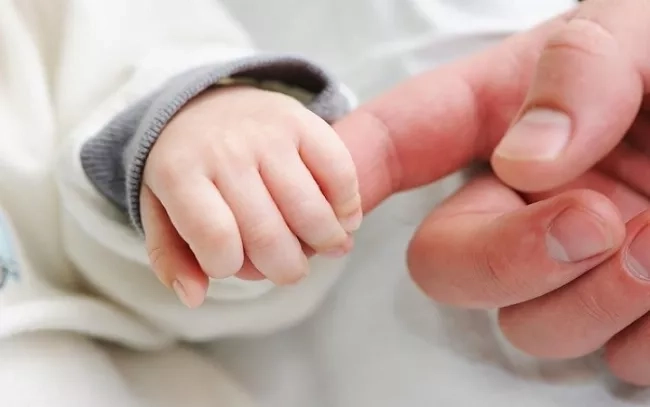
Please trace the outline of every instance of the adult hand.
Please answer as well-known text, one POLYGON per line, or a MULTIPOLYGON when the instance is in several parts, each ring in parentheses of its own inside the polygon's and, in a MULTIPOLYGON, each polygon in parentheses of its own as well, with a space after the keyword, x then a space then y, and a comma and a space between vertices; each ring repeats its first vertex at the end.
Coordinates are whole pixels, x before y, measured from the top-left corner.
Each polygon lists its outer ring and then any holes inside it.
POLYGON ((431 182, 477 159, 491 159, 498 176, 513 186, 529 192, 554 191, 520 196, 492 176, 477 179, 431 214, 414 238, 409 251, 409 264, 413 277, 429 296, 444 303, 473 308, 501 308, 500 319, 505 334, 517 347, 539 357, 566 358, 581 356, 605 345, 610 366, 619 377, 638 384, 650 384, 650 342, 650 319, 644 317, 650 308, 650 215, 646 197, 650 192, 650 162, 642 152, 649 145, 643 100, 650 81, 650 3, 640 0, 598 1, 590 0, 571 13, 531 31, 512 38, 482 54, 414 78, 357 111, 337 125, 357 164, 366 211, 391 193, 431 182), (598 162, 598 169, 581 176, 598 162), (619 144, 627 133, 626 143, 619 144))

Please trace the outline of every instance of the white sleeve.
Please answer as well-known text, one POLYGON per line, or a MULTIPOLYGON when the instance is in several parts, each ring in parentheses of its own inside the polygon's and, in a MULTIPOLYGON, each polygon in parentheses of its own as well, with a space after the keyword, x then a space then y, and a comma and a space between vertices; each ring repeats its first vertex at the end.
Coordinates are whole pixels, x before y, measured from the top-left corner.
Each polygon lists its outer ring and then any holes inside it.
POLYGON ((297 85, 313 93, 312 105, 324 117, 334 117, 348 102, 328 104, 322 102, 345 99, 344 93, 318 67, 294 57, 255 56, 255 51, 237 23, 213 0, 115 0, 108 2, 68 0, 67 7, 58 10, 58 43, 48 45, 44 50, 58 49, 52 74, 53 91, 62 140, 57 176, 61 202, 63 242, 68 255, 93 290, 141 317, 166 336, 191 340, 207 340, 232 335, 265 333, 292 325, 313 311, 336 279, 346 260, 313 259, 311 276, 295 287, 277 288, 266 282, 247 282, 231 279, 211 283, 208 300, 199 310, 188 310, 164 287, 158 282, 149 268, 143 241, 137 231, 138 221, 127 217, 136 213, 130 200, 129 181, 138 179, 143 164, 133 152, 147 152, 151 145, 144 142, 185 102, 226 75, 242 73, 247 79, 288 81, 295 76, 306 79, 297 85))

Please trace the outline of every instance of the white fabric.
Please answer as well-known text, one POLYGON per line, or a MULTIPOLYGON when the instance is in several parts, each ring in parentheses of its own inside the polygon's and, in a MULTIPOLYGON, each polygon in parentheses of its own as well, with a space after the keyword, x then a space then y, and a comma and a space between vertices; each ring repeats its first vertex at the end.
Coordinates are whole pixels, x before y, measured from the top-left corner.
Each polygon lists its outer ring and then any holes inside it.
POLYGON ((252 52, 251 40, 263 50, 301 52, 327 65, 364 100, 409 75, 468 53, 567 9, 573 1, 451 0, 224 0, 232 18, 213 0, 0 0, 0 204, 10 217, 17 235, 9 234, 19 274, 6 279, 0 291, 0 405, 9 407, 108 406, 196 407, 253 405, 290 407, 415 406, 630 406, 650 403, 650 394, 630 391, 611 380, 596 357, 571 362, 539 363, 516 353, 500 338, 491 314, 448 309, 431 303, 408 281, 403 253, 414 228, 437 201, 456 187, 457 179, 393 198, 368 217, 358 235, 355 253, 343 262, 319 260, 310 279, 296 288, 276 290, 263 283, 222 282, 210 288, 212 299, 199 311, 189 312, 148 273, 143 248, 133 233, 118 222, 114 210, 98 196, 80 171, 76 155, 81 142, 115 114, 173 74, 196 64, 235 58, 252 52), (209 341, 194 347, 174 345, 176 338, 209 341), (344 276, 329 290, 342 271, 344 276))

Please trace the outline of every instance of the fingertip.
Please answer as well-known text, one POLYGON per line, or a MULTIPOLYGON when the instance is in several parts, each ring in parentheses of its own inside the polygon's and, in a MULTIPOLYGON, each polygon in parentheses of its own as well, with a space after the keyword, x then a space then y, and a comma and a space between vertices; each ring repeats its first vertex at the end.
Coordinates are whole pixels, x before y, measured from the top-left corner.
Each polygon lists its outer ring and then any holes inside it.
POLYGON ((235 277, 241 280, 248 281, 261 281, 266 279, 266 277, 261 273, 257 270, 247 271, 243 271, 243 270, 234 275, 236 276, 235 277))
POLYGON ((172 282, 172 288, 181 302, 187 307, 191 309, 197 308, 203 304, 206 296, 208 283, 207 278, 187 278, 187 276, 181 276, 172 282))
POLYGON ((190 250, 186 247, 171 246, 164 246, 156 250, 159 254, 150 257, 155 258, 151 265, 155 275, 161 283, 173 291, 182 303, 189 308, 197 308, 204 302, 208 286, 208 277, 202 270, 190 250))
POLYGON ((565 169, 561 164, 555 161, 549 161, 545 162, 539 161, 514 159, 511 157, 502 156, 495 153, 491 159, 491 166, 496 176, 505 184, 518 191, 526 193, 538 193, 553 189, 571 181, 581 174, 573 168, 565 169))
POLYGON ((243 265, 239 271, 234 275, 239 279, 247 281, 256 281, 265 280, 266 278, 263 273, 260 272, 253 264, 247 256, 244 260, 243 265))
POLYGON ((510 161, 539 162, 547 162, 555 160, 559 157, 567 146, 570 140, 572 125, 570 117, 565 113, 555 109, 543 108, 533 108, 524 113, 507 132, 496 148, 494 153, 495 157, 510 161))
POLYGON ((167 246, 160 249, 163 253, 159 258, 154 267, 154 272, 162 284, 171 289, 182 303, 189 308, 197 308, 204 302, 209 284, 208 276, 203 271, 189 248, 185 246, 167 246))
POLYGON ((189 308, 196 308, 203 303, 207 292, 208 280, 190 249, 180 236, 169 218, 165 209, 162 204, 149 188, 145 186, 142 192, 142 217, 144 228, 146 232, 146 245, 151 268, 160 282, 168 288, 173 290, 181 302, 189 308))
POLYGON ((534 192, 555 188, 580 176, 591 168, 611 151, 627 133, 637 114, 643 98, 643 73, 634 57, 637 49, 645 50, 637 55, 646 55, 647 41, 642 34, 630 36, 628 31, 634 24, 620 26, 621 18, 632 11, 632 2, 625 5, 607 6, 598 2, 587 3, 563 23, 547 38, 545 46, 535 64, 534 74, 527 86, 527 93, 521 110, 522 114, 509 129, 495 150, 492 159, 495 172, 506 184, 521 191, 534 192))
POLYGON ((352 249, 354 244, 353 239, 349 234, 344 243, 341 245, 333 249, 331 249, 321 253, 323 255, 327 257, 334 258, 340 258, 346 256, 352 249))
POLYGON ((306 256, 302 255, 294 267, 287 267, 282 271, 273 273, 272 275, 268 274, 266 276, 271 282, 278 286, 291 286, 300 283, 309 273, 309 264, 306 256))
POLYGON ((206 251, 202 252, 203 259, 199 258, 198 253, 196 256, 203 270, 208 277, 217 280, 228 278, 234 275, 243 267, 244 261, 244 256, 243 249, 240 242, 227 250, 222 249, 220 250, 214 250, 211 254, 206 251), (210 257, 204 256, 207 252, 210 257))
POLYGON ((615 336, 605 345, 603 358, 609 369, 614 376, 625 383, 635 386, 642 387, 646 387, 650 385, 650 370, 644 358, 639 358, 639 355, 647 354, 648 350, 647 344, 648 322, 647 318, 643 318, 615 336))
POLYGON ((342 227, 346 232, 351 233, 356 231, 360 228, 363 218, 363 214, 360 202, 359 198, 357 208, 350 215, 349 213, 338 219, 342 227))
POLYGON ((570 117, 565 113, 555 109, 543 108, 534 108, 524 113, 505 134, 495 149, 491 157, 491 165, 494 172, 502 182, 519 191, 532 193, 548 190, 570 181, 586 170, 583 163, 568 162, 564 159, 566 150, 571 140, 572 134, 572 125, 570 117))

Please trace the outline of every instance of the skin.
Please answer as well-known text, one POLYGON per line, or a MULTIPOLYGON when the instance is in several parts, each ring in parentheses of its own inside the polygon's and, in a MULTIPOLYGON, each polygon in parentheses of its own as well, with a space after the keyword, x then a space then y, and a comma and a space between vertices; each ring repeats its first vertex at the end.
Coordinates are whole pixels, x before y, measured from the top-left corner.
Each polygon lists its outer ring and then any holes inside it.
MULTIPOLYGON (((650 78, 650 3, 643 0, 589 0, 570 13, 510 39, 486 51, 410 79, 352 113, 334 127, 349 150, 357 172, 362 209, 366 213, 393 193, 428 184, 477 160, 490 161, 495 174, 485 174, 472 181, 438 208, 424 221, 409 246, 408 259, 412 277, 427 295, 439 302, 474 309, 499 308, 503 333, 518 348, 542 358, 573 358, 605 346, 607 363, 622 380, 641 385, 650 385, 650 319, 644 316, 650 309, 650 282, 642 265, 647 262, 650 236, 643 233, 650 222, 647 199, 650 192, 650 145, 647 94, 650 78)), ((167 225, 157 232, 174 231, 162 210, 157 210, 144 185, 143 212, 149 211, 147 237, 153 225, 167 225)), ((186 258, 167 256, 158 263, 197 269, 190 253, 184 251, 186 258)), ((169 253, 183 242, 176 238, 153 245, 162 253, 169 253)), ((240 275, 255 275, 244 268, 240 275)))
MULTIPOLYGON (((647 196, 650 191, 650 174, 647 96, 650 61, 648 52, 650 3, 630 0, 614 2, 590 0, 570 15, 510 40, 484 54, 456 64, 450 71, 435 73, 417 80, 420 88, 434 89, 423 82, 445 83, 439 76, 459 77, 470 97, 458 107, 458 115, 465 113, 471 120, 436 123, 445 130, 430 129, 429 136, 440 139, 460 134, 464 157, 490 158, 496 175, 486 175, 474 181, 431 214, 414 237, 409 250, 409 263, 413 278, 432 299, 466 308, 500 308, 500 324, 506 337, 521 350, 538 357, 563 359, 582 356, 604 346, 606 362, 619 378, 638 385, 650 385, 649 349, 650 321, 645 315, 650 309, 650 286, 646 271, 650 238, 644 231, 650 221, 647 196), (567 118, 551 125, 534 120, 526 126, 520 119, 536 107, 567 118), (569 139, 559 150, 555 138, 568 128, 569 139), (525 135, 517 141, 500 141, 500 135, 506 133, 505 140, 518 132, 525 135), (558 250, 558 238, 564 238, 564 250, 558 250), (545 140, 551 140, 552 148, 544 151, 545 140), (525 192, 516 195, 506 184, 525 192), (478 73, 471 66, 489 67, 478 73), (528 148, 524 139, 537 148, 528 148)), ((406 124, 394 131, 408 133, 406 124)))
POLYGON ((308 273, 307 255, 317 253, 335 256, 344 255, 351 247, 350 233, 359 227, 362 216, 356 169, 347 148, 329 125, 290 96, 248 87, 227 87, 208 91, 194 100, 170 121, 152 149, 144 171, 142 194, 142 212, 147 246, 153 268, 163 284, 173 288, 186 306, 195 307, 203 302, 209 277, 220 279, 243 273, 266 278, 279 285, 294 283, 308 273))

